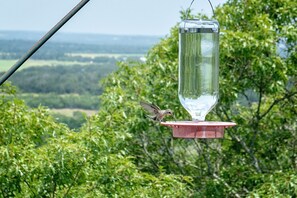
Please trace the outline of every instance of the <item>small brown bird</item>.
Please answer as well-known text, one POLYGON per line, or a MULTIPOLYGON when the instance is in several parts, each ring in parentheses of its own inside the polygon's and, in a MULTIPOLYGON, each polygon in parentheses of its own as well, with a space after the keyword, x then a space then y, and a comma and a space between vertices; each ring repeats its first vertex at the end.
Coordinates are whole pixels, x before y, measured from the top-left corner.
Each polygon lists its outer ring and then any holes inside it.
POLYGON ((142 107, 150 113, 152 114, 146 116, 155 121, 157 121, 161 122, 163 118, 167 115, 173 115, 173 111, 169 109, 165 110, 161 110, 157 105, 152 104, 141 101, 140 104, 142 107))

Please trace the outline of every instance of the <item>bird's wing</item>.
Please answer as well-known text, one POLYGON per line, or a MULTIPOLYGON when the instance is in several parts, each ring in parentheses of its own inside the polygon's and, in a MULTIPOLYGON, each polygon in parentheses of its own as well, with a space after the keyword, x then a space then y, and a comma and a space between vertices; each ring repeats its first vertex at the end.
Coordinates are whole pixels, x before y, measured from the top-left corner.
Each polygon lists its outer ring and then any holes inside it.
POLYGON ((151 104, 141 101, 140 104, 141 106, 149 112, 153 114, 157 114, 159 112, 160 108, 158 106, 151 104))

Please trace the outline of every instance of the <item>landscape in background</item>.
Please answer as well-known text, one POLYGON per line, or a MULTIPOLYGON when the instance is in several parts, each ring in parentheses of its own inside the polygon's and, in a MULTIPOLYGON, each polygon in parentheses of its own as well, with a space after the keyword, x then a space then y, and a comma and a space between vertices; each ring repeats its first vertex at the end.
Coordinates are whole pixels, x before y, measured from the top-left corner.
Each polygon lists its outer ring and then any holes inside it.
MULTIPOLYGON (((99 97, 102 92, 100 85, 100 80, 107 75, 117 69, 117 63, 121 61, 144 61, 146 54, 151 47, 159 41, 161 37, 153 36, 133 36, 66 33, 57 33, 25 63, 8 79, 12 84, 18 88, 17 97, 23 99, 28 106, 33 107, 37 107, 41 105, 49 108, 53 115, 58 121, 66 124, 73 129, 78 129, 88 116, 97 112, 100 107, 99 97)), ((0 76, 6 71, 38 41, 45 33, 39 32, 11 31, 0 31, 0 76)))

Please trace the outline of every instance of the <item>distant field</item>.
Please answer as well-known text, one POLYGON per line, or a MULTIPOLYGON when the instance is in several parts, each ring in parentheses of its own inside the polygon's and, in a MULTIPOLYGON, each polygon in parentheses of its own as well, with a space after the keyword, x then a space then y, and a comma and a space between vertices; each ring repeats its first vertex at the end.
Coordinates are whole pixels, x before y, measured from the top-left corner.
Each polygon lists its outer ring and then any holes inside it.
POLYGON ((70 117, 74 115, 72 114, 77 111, 85 113, 87 116, 91 116, 97 113, 99 111, 93 110, 78 109, 74 109, 67 108, 63 109, 50 109, 50 112, 57 113, 70 117))
POLYGON ((143 54, 120 54, 104 53, 68 53, 65 55, 70 56, 79 56, 87 58, 105 57, 113 58, 128 57, 141 57, 145 55, 143 54))
MULTIPOLYGON (((91 63, 85 62, 69 61, 65 61, 47 60, 29 60, 23 64, 19 69, 19 70, 30 67, 35 66, 49 66, 66 65, 88 65, 91 63)), ((18 61, 16 60, 0 60, 0 72, 6 71, 13 65, 18 61)))
MULTIPOLYGON (((29 60, 22 65, 18 70, 34 66, 53 66, 62 65, 66 66, 71 65, 90 65, 90 62, 67 61, 47 60, 38 60, 32 59, 34 60, 29 60)), ((121 54, 103 53, 69 53, 65 55, 72 57, 79 56, 86 58, 109 57, 107 58, 117 58, 128 57, 126 58, 133 57, 138 57, 140 58, 144 56, 144 54, 121 54)), ((0 58, 0 72, 2 72, 6 71, 14 65, 18 60, 1 60, 0 58)))

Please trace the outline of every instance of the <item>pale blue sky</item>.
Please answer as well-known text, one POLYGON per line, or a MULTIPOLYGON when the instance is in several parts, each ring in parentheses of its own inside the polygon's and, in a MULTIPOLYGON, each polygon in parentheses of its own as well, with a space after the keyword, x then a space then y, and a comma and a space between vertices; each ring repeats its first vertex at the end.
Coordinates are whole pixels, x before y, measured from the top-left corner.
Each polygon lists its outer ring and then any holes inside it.
MULTIPOLYGON (((192 0, 90 0, 90 2, 71 19, 60 31, 67 32, 102 33, 103 34, 138 35, 165 35, 169 33, 171 27, 180 21, 179 15, 179 11, 183 9, 187 9, 192 0)), ((24 30, 47 31, 52 27, 76 5, 81 0, 0 0, 0 30, 24 30)), ((207 0, 196 0, 192 7, 194 12, 202 12, 208 14, 212 12, 207 0)), ((212 0, 213 7, 226 2, 226 0, 212 0)))

